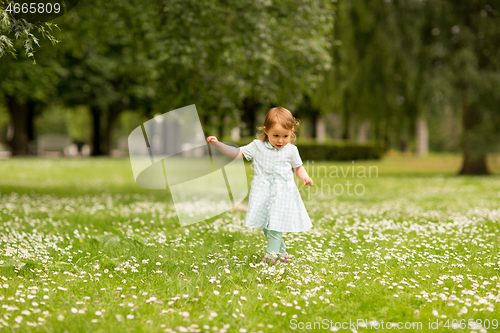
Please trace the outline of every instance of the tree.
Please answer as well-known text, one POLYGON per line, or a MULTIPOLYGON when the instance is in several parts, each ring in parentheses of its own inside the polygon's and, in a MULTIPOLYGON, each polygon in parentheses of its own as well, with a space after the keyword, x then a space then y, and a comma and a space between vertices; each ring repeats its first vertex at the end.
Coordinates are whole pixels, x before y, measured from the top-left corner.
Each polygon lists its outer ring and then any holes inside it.
MULTIPOLYGON (((324 71, 330 68, 331 64, 332 33, 335 7, 330 1, 275 1, 265 9, 264 18, 268 23, 265 30, 261 31, 257 23, 255 30, 246 32, 255 40, 255 36, 263 36, 263 40, 243 48, 251 51, 246 52, 247 57, 243 64, 247 65, 242 72, 246 74, 243 78, 246 83, 245 97, 254 101, 253 114, 257 111, 259 105, 268 105, 272 106, 281 105, 293 110, 303 102, 304 96, 312 95, 315 90, 323 81, 324 71)), ((251 109, 247 108, 244 113, 252 113, 251 109)), ((255 116, 250 117, 244 115, 253 120, 255 116)), ((314 111, 310 108, 309 113, 314 111)))
POLYGON ((299 101, 303 93, 320 81, 321 68, 329 63, 328 38, 333 12, 330 2, 325 0, 311 2, 302 0, 273 2, 241 0, 230 3, 219 0, 201 2, 192 0, 157 1, 144 4, 136 0, 118 2, 106 2, 88 1, 80 3, 75 9, 57 20, 63 31, 60 36, 66 43, 57 49, 59 61, 62 67, 59 100, 68 105, 87 104, 93 117, 93 155, 106 154, 109 148, 109 133, 118 114, 125 109, 142 109, 149 113, 160 113, 189 104, 196 103, 203 119, 218 118, 219 128, 224 116, 239 118, 237 111, 244 101, 250 101, 246 113, 255 120, 255 112, 259 105, 281 104, 291 108, 299 101))
POLYGON ((500 120, 498 109, 500 97, 500 28, 497 23, 498 17, 498 8, 492 6, 489 1, 475 0, 457 3, 447 0, 435 0, 428 3, 428 11, 436 39, 435 45, 439 57, 434 62, 441 67, 447 68, 451 74, 449 79, 453 89, 449 97, 458 105, 461 115, 463 129, 462 148, 464 158, 460 174, 484 175, 489 173, 486 161, 487 153, 493 149, 499 138, 500 120))
POLYGON ((16 156, 29 154, 28 144, 35 139, 33 121, 35 116, 41 113, 45 105, 49 103, 56 93, 56 86, 58 81, 57 70, 57 65, 50 54, 54 49, 49 49, 40 50, 40 57, 38 65, 33 65, 32 61, 27 57, 22 57, 15 59, 8 57, 2 58, 0 62, 0 71, 2 75, 0 82, 0 100, 6 104, 14 129, 14 135, 10 143, 12 150, 12 154, 16 156))
POLYGON ((330 61, 328 36, 332 27, 333 9, 329 1, 255 1, 245 0, 233 1, 230 5, 224 1, 216 0, 202 2, 196 1, 175 0, 160 2, 165 9, 160 11, 163 25, 161 42, 157 45, 159 58, 165 59, 159 67, 161 71, 158 95, 170 96, 161 100, 163 110, 194 102, 209 106, 201 111, 207 120, 212 116, 228 115, 232 117, 239 116, 233 111, 240 109, 251 136, 255 133, 256 111, 262 106, 277 103, 293 108, 300 100, 303 92, 310 90, 312 85, 320 81, 321 68, 328 65, 330 61), (179 79, 185 94, 179 87, 179 79))
MULTIPOLYGON (((34 45, 41 47, 36 34, 47 39, 54 45, 59 41, 52 34, 52 28, 58 26, 48 22, 30 22, 16 17, 11 13, 7 11, 9 4, 13 5, 14 1, 0 0, 0 70, 2 77, 0 84, 0 99, 7 107, 14 129, 14 135, 10 143, 13 155, 28 155, 28 143, 34 140, 35 136, 33 122, 35 115, 40 113, 49 99, 55 92, 55 85, 57 81, 57 76, 53 71, 54 62, 49 58, 40 65, 35 67, 34 45), (25 55, 20 57, 16 53, 19 48, 25 49, 25 55), (4 57, 5 53, 10 53, 12 57, 4 57)), ((39 51, 46 56, 50 55, 50 50, 39 51)))
POLYGON ((421 119, 431 116, 448 105, 457 105, 462 120, 463 130, 462 142, 464 158, 461 174, 487 174, 486 155, 498 140, 500 122, 497 107, 499 99, 499 49, 500 30, 495 21, 498 17, 496 9, 486 1, 475 0, 458 3, 449 0, 417 1, 386 1, 382 6, 377 0, 339 1, 334 31, 335 37, 334 60, 332 70, 325 75, 326 80, 317 100, 322 108, 328 107, 343 115, 344 124, 343 137, 349 138, 350 121, 367 118, 374 126, 376 139, 388 138, 392 132, 403 132, 405 126, 410 125, 414 128, 421 119), (434 102, 439 95, 444 96, 438 104, 434 102))
POLYGON ((59 53, 58 58, 65 68, 59 89, 62 101, 69 106, 88 105, 92 118, 92 155, 96 156, 109 154, 110 147, 111 130, 120 113, 128 109, 136 109, 147 108, 153 96, 156 64, 151 55, 150 50, 155 40, 157 26, 153 18, 156 12, 150 3, 129 0, 107 2, 91 1, 81 2, 77 8, 59 19, 59 24, 63 27, 64 33, 62 37, 66 42, 64 46, 58 49, 59 53))
MULTIPOLYGON (((378 1, 366 0, 359 1, 341 1, 337 7, 337 16, 334 29, 335 45, 333 56, 334 61, 331 72, 327 74, 325 87, 334 90, 329 98, 325 99, 324 105, 331 108, 342 116, 343 122, 342 138, 351 139, 349 130, 352 122, 368 120, 372 123, 375 130, 375 139, 380 140, 388 140, 389 134, 394 128, 401 113, 397 100, 399 93, 394 74, 399 50, 397 46, 399 36, 395 34, 396 14, 392 5, 386 2, 382 4, 378 1)), ((322 96, 327 95, 323 91, 322 96)))

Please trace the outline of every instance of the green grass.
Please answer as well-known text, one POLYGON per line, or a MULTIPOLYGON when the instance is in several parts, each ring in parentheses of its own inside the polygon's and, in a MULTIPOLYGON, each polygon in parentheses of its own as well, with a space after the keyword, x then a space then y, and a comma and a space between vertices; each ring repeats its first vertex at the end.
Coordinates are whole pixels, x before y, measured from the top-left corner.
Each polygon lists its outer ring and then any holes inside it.
MULTIPOLYGON (((308 170, 316 185, 307 190, 298 185, 314 226, 309 232, 285 235, 288 250, 298 259, 294 263, 269 266, 260 263, 266 242, 261 231, 242 227, 245 209, 230 211, 208 221, 185 227, 179 227, 171 198, 167 191, 141 189, 135 185, 129 161, 125 159, 14 159, 0 161, 0 304, 0 332, 172 332, 291 332, 298 322, 346 322, 362 319, 381 322, 422 323, 422 331, 429 331, 429 320, 440 326, 431 332, 471 332, 470 328, 449 329, 444 326, 454 320, 494 321, 500 319, 499 275, 500 163, 493 157, 489 162, 494 175, 485 177, 457 177, 461 159, 454 155, 431 155, 425 158, 393 157, 378 161, 309 164, 308 170), (359 173, 365 167, 365 178, 359 173)), ((418 331, 410 329, 377 329, 377 331, 418 331)), ((359 332, 374 331, 357 326, 359 332)), ((499 331, 490 327, 487 332, 499 331)), ((303 331, 329 331, 320 329, 303 331)))

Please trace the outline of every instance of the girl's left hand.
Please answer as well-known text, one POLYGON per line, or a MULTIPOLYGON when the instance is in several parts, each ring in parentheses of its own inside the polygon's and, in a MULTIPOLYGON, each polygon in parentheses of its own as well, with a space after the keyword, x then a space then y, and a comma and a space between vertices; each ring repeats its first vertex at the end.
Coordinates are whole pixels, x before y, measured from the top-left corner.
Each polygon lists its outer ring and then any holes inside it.
POLYGON ((313 180, 309 177, 307 177, 303 179, 302 180, 304 184, 305 185, 312 186, 313 184, 313 180))

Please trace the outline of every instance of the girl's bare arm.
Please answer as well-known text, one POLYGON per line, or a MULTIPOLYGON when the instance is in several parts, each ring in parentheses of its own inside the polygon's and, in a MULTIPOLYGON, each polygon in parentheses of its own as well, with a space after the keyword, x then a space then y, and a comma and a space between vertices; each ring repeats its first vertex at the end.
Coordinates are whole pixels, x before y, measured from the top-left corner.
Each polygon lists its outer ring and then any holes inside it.
POLYGON ((313 185, 313 180, 308 176, 307 172, 303 166, 304 165, 300 165, 299 167, 293 168, 293 170, 295 174, 304 184, 305 185, 309 185, 309 186, 313 185))
POLYGON ((208 136, 207 141, 210 145, 214 146, 222 153, 227 156, 234 158, 241 158, 244 156, 243 155, 240 149, 226 145, 220 142, 218 142, 217 138, 213 136, 208 136))

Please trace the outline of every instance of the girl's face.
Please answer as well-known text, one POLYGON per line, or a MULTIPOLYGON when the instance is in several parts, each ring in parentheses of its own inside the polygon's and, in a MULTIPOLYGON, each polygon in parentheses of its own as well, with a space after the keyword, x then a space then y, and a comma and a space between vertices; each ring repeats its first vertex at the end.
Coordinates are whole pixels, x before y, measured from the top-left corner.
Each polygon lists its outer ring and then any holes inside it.
POLYGON ((264 125, 263 129, 266 134, 268 137, 269 141, 275 148, 279 149, 283 147, 290 142, 292 131, 284 128, 279 124, 275 124, 269 129, 267 129, 264 125))

